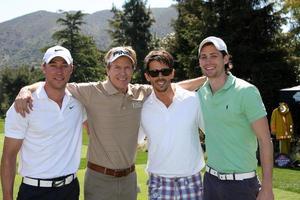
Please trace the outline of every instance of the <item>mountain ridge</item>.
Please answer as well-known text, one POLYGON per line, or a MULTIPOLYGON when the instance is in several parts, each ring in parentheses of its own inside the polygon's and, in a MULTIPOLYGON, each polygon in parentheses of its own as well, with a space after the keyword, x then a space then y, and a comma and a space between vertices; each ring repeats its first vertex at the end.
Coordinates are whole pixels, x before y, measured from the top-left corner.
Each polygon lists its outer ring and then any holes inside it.
MULTIPOLYGON (((64 17, 64 14, 51 12, 43 10, 40 10, 0 23, 0 67, 6 66, 15 67, 25 65, 33 66, 35 67, 40 65, 42 54, 41 49, 46 46, 55 44, 51 37, 53 33, 62 28, 60 25, 56 24, 56 19, 64 17)), ((99 49, 103 50, 107 50, 111 44, 111 39, 107 31, 109 28, 108 20, 113 18, 113 13, 109 10, 102 10, 87 15, 82 19, 87 23, 81 26, 82 33, 93 37, 99 49)), ((171 6, 167 8, 150 8, 154 17, 155 22, 149 30, 158 37, 161 38, 165 36, 169 33, 173 32, 173 28, 171 26, 172 20, 176 19, 177 13, 175 7, 171 6)))

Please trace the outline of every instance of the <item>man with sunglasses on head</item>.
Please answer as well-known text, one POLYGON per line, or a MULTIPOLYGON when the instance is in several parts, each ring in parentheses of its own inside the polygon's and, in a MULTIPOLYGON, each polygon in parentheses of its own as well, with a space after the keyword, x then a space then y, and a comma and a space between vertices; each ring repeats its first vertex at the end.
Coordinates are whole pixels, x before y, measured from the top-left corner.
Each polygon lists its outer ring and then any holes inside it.
POLYGON ((152 51, 146 56, 145 61, 146 72, 144 77, 151 83, 153 90, 151 94, 144 103, 141 115, 141 123, 139 133, 139 143, 143 142, 146 135, 148 142, 148 157, 147 170, 149 174, 148 187, 148 191, 149 199, 153 200, 158 199, 202 200, 202 190, 203 190, 200 171, 205 166, 204 159, 199 137, 199 128, 203 129, 203 119, 199 99, 196 93, 188 91, 170 82, 174 77, 175 71, 173 68, 173 57, 166 50, 160 50, 156 51, 152 51))
POLYGON ((273 200, 272 183, 273 149, 265 108, 258 90, 255 86, 245 81, 234 76, 230 73, 231 65, 226 44, 221 38, 212 36, 204 39, 199 46, 199 62, 202 72, 209 80, 198 90, 203 113, 205 126, 207 161, 206 172, 204 176, 204 200, 222 200, 226 199, 235 200, 273 200), (256 174, 257 164, 256 151, 259 143, 259 148, 262 171, 262 184, 260 185, 258 178, 256 174))
MULTIPOLYGON (((137 145, 139 124, 140 124, 140 114, 143 103, 152 91, 152 87, 148 85, 130 84, 131 79, 137 62, 135 51, 130 47, 116 47, 109 50, 105 56, 106 70, 108 78, 104 82, 82 83, 72 83, 67 86, 72 95, 80 101, 85 107, 87 112, 89 129, 89 142, 87 156, 87 168, 85 176, 84 192, 85 200, 135 200, 138 192, 136 174, 134 165, 137 145)), ((16 101, 16 109, 23 114, 29 111, 26 104, 31 101, 30 92, 34 91, 35 85, 24 87, 16 101)), ((203 83, 206 78, 202 78, 180 83, 184 86, 193 90, 203 83)))

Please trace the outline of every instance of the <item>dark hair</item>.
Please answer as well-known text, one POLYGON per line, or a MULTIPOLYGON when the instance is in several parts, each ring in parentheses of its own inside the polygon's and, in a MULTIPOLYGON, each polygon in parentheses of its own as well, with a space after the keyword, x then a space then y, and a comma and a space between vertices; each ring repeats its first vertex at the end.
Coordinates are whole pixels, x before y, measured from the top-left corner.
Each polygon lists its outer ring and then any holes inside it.
POLYGON ((226 55, 229 57, 228 62, 229 63, 225 64, 225 71, 227 75, 229 71, 233 68, 232 61, 232 56, 225 51, 224 50, 219 52, 223 53, 222 54, 224 58, 226 55))
POLYGON ((144 60, 144 64, 147 72, 149 70, 149 66, 150 62, 155 61, 166 64, 169 68, 173 68, 174 62, 173 56, 168 52, 166 50, 162 49, 163 50, 154 50, 148 53, 144 60))

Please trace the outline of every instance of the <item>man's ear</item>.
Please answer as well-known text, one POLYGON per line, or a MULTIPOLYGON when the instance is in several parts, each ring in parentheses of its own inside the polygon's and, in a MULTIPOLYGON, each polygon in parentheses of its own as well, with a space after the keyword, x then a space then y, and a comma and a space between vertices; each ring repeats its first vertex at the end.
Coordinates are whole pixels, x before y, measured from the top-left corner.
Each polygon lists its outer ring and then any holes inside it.
POLYGON ((150 82, 150 78, 148 74, 146 73, 144 73, 144 75, 147 81, 150 82))
POLYGON ((41 64, 41 67, 40 67, 43 74, 47 73, 45 72, 46 68, 45 70, 46 66, 46 63, 41 64))
POLYGON ((76 67, 75 65, 71 64, 72 69, 71 74, 73 73, 76 67))
POLYGON ((225 55, 223 59, 224 60, 224 64, 228 64, 229 62, 229 55, 225 55))
POLYGON ((174 79, 175 75, 175 69, 173 67, 172 74, 171 78, 174 79))
POLYGON ((109 77, 110 66, 108 64, 105 69, 106 71, 106 75, 109 77))

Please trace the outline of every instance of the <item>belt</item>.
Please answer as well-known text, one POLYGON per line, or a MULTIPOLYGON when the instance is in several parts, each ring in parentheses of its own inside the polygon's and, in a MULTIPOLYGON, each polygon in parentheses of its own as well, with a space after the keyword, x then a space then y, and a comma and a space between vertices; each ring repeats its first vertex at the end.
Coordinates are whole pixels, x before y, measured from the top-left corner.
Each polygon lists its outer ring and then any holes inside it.
POLYGON ((221 173, 208 166, 206 166, 206 172, 212 175, 217 177, 218 179, 223 180, 242 180, 252 178, 256 176, 256 172, 255 171, 246 173, 221 173))
POLYGON ((22 183, 33 186, 40 187, 59 187, 70 184, 75 178, 76 180, 76 173, 64 177, 60 179, 59 178, 55 178, 52 180, 39 179, 26 177, 23 177, 22 182, 22 183))
POLYGON ((94 164, 95 163, 88 162, 87 164, 88 168, 89 168, 97 172, 108 175, 116 177, 122 177, 126 176, 135 170, 135 165, 132 165, 131 167, 124 169, 111 169, 94 164))

